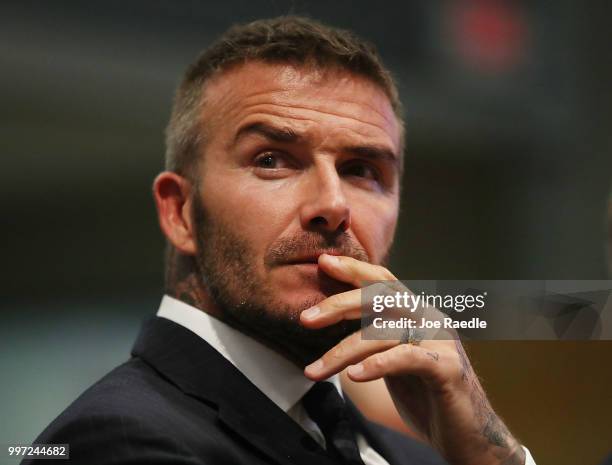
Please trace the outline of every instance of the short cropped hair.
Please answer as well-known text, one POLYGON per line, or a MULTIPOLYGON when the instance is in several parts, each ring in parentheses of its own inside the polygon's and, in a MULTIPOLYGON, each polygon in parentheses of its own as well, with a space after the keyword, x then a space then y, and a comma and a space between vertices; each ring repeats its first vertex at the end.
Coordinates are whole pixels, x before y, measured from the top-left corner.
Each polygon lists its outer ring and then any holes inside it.
POLYGON ((203 97, 206 82, 213 76, 234 65, 251 61, 261 61, 274 64, 289 64, 299 66, 313 66, 320 70, 340 69, 368 79, 380 87, 388 98, 400 125, 401 135, 400 148, 403 148, 403 118, 397 87, 391 74, 384 66, 374 46, 348 31, 327 26, 308 18, 292 16, 284 16, 271 19, 258 20, 247 24, 233 26, 199 56, 188 68, 176 92, 171 117, 166 130, 166 169, 177 173, 193 181, 200 156, 206 137, 206 122, 202 121, 203 97))

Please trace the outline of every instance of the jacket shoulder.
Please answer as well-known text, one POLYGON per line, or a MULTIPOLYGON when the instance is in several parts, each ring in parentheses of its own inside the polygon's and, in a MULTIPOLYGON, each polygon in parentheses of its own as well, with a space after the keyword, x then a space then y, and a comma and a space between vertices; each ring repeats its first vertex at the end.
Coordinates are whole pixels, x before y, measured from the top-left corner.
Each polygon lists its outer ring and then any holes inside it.
MULTIPOLYGON (((35 441, 35 443, 55 444, 69 444, 71 464, 90 464, 167 463, 190 464, 201 463, 194 458, 190 438, 180 433, 192 431, 194 421, 198 421, 200 429, 207 416, 211 421, 214 414, 212 407, 188 397, 139 358, 133 358, 112 371, 85 391, 48 426, 35 441), (196 420, 194 409, 198 410, 196 420)), ((25 460, 24 464, 36 463, 25 460)))

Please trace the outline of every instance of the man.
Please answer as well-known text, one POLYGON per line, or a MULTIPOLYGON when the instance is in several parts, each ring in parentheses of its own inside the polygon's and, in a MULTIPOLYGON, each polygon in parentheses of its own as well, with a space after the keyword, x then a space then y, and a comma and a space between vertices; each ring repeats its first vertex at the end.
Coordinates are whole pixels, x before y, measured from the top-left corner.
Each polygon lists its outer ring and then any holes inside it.
POLYGON ((403 123, 395 84, 372 47, 350 34, 303 18, 283 17, 232 28, 190 66, 178 90, 167 134, 167 170, 155 178, 154 193, 161 228, 168 240, 166 294, 156 317, 144 326, 130 359, 87 391, 46 429, 36 443, 70 443, 71 460, 76 463, 279 464, 345 463, 360 464, 441 463, 462 464, 522 464, 531 459, 493 411, 459 341, 362 341, 358 321, 363 280, 396 279, 384 266, 393 238, 398 217, 403 145, 403 123), (350 378, 356 382, 384 378, 402 416, 418 429, 432 448, 365 420, 338 390, 337 374, 347 367, 350 378))

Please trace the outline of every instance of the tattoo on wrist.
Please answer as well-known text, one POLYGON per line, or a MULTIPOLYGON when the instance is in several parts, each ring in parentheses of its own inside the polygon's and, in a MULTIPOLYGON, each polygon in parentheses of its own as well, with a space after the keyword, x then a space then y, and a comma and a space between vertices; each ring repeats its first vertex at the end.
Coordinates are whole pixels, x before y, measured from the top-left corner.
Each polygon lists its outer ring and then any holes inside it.
POLYGON ((461 378, 464 382, 469 383, 470 398, 474 413, 479 422, 482 426, 480 432, 483 438, 489 446, 493 448, 491 451, 497 458, 502 465, 524 465, 525 455, 524 451, 520 445, 514 438, 502 420, 494 411, 487 398, 483 388, 476 374, 471 367, 465 351, 458 338, 455 342, 457 352, 459 356, 462 370, 461 378))
POLYGON ((482 433, 487 439, 490 444, 500 447, 507 448, 508 446, 505 436, 508 435, 508 432, 504 425, 493 411, 488 411, 486 422, 483 428, 482 433))

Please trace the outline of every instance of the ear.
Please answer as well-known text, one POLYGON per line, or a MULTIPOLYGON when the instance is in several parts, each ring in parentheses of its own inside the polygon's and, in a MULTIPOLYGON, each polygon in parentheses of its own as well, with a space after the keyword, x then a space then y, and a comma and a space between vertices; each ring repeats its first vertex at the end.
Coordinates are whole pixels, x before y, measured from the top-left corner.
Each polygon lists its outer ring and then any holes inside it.
POLYGON ((157 209, 160 228, 170 243, 181 253, 187 255, 194 255, 196 251, 196 244, 194 227, 191 214, 192 208, 192 201, 191 197, 192 187, 190 182, 186 179, 173 172, 166 171, 159 174, 153 182, 153 194, 157 209))

